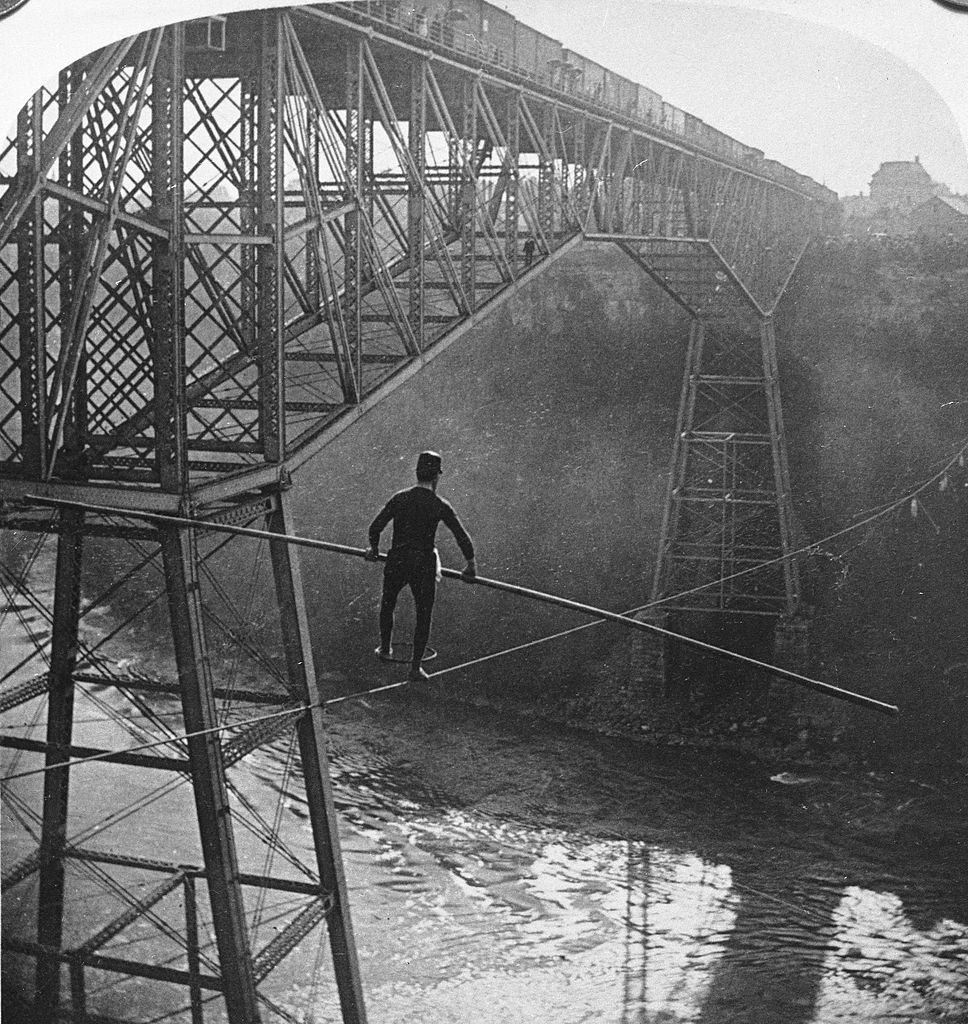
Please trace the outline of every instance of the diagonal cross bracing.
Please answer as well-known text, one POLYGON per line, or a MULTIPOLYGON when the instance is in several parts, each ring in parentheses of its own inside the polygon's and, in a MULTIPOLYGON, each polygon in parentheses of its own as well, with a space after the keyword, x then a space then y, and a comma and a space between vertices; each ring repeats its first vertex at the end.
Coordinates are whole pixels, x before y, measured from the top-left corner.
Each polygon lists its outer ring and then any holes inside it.
MULTIPOLYGON (((693 346, 660 574, 697 581, 789 548, 789 496, 770 313, 832 198, 819 186, 717 133, 692 138, 654 113, 589 93, 552 63, 530 65, 449 25, 427 37, 399 5, 332 4, 229 15, 223 52, 188 45, 184 24, 167 26, 111 46, 72 66, 27 105, 0 160, 0 458, 9 493, 65 494, 178 513, 187 505, 225 517, 265 516, 272 534, 293 534, 286 496, 287 475, 461 339, 588 237, 615 241, 702 326, 707 342, 693 346)), ((153 608, 154 597, 125 603, 126 586, 154 560, 159 533, 65 516, 47 528, 61 546, 54 610, 31 604, 53 627, 50 671, 5 694, 3 707, 46 709, 48 739, 12 738, 19 754, 43 753, 51 763, 43 815, 4 798, 41 847, 7 872, 5 886, 39 871, 44 885, 36 942, 14 941, 37 957, 37 1010, 98 1018, 83 977, 86 967, 187 987, 193 1017, 201 1020, 203 988, 219 993, 232 1024, 260 1019, 273 966, 325 919, 343 1021, 366 1021, 299 569, 282 540, 269 543, 278 637, 275 660, 252 641, 218 581, 212 550, 200 554, 190 531, 161 527, 164 573, 179 679, 162 682, 114 673, 100 648, 153 608), (74 702, 118 714, 101 690, 137 711, 123 727, 139 740, 172 734, 151 701, 179 696, 184 727, 193 732, 253 700, 312 705, 295 725, 312 829, 312 865, 304 865, 227 775, 233 765, 284 727, 267 723, 222 744, 206 733, 178 746, 178 760, 126 753, 124 770, 176 768, 162 796, 189 771, 205 866, 184 872, 183 922, 163 918, 156 889, 145 912, 184 953, 188 967, 150 967, 91 950, 80 958, 62 935, 65 863, 103 822, 66 841, 70 772, 52 762, 74 750, 74 702), (258 953, 241 886, 288 887, 313 899, 258 953), (78 566, 93 537, 121 545, 128 562, 87 607, 79 608, 78 566), (263 694, 216 676, 212 630, 288 692, 263 694), (303 877, 298 882, 240 868, 235 826, 266 843, 303 877), (104 600, 122 612, 110 633, 92 646, 77 638, 79 620, 104 600), (200 948, 194 881, 203 878, 218 952, 200 948)), ((703 605, 773 612, 797 596, 792 569, 759 590, 723 587, 703 605)), ((136 857, 101 853, 80 861, 116 897, 136 857)), ((113 826, 146 809, 135 801, 109 810, 113 826)), ((139 911, 129 907, 99 933, 107 937, 139 911)))
POLYGON ((519 232, 535 238, 539 255, 556 249, 579 225, 624 238, 704 238, 725 273, 768 313, 822 212, 818 192, 671 138, 667 129, 593 105, 566 83, 522 82, 520 72, 460 61, 460 39, 443 39, 433 67, 388 14, 362 17, 375 30, 362 38, 353 27, 358 7, 237 16, 249 39, 264 36, 261 53, 227 52, 214 76, 186 50, 176 94, 184 172, 176 204, 153 169, 165 156, 164 130, 156 80, 170 78, 169 40, 161 30, 104 50, 76 76, 76 85, 47 97, 43 122, 23 120, 16 144, 17 172, 1 201, 4 263, 33 258, 39 272, 0 292, 13 324, 0 338, 11 368, 0 383, 0 444, 14 473, 36 464, 51 481, 62 472, 157 486, 166 463, 155 450, 168 441, 154 430, 159 411, 185 435, 184 460, 193 482, 282 461, 469 316, 475 304, 516 280, 519 232), (176 249, 185 315, 183 363, 163 369, 184 376, 176 394, 159 375, 152 285, 176 249), (30 241, 40 210, 51 231, 86 225, 90 254, 61 249, 60 263, 43 268, 30 241), (333 54, 353 52, 360 109, 348 118, 345 92, 329 71, 333 54), (55 336, 59 314, 44 278, 59 282, 67 312, 66 345, 55 336), (40 405, 32 386, 45 354, 54 376, 40 405), (298 353, 326 356, 296 369, 287 356, 298 353), (177 208, 181 221, 174 235, 169 214, 177 208), (414 110, 426 120, 417 140, 414 110), (269 189, 269 167, 279 180, 269 189))

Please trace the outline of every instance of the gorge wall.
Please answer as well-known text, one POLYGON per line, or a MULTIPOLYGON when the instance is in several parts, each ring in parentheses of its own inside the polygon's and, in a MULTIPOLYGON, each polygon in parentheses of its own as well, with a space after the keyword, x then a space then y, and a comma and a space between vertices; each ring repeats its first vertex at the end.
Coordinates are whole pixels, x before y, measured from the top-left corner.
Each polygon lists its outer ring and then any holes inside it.
MULTIPOLYGON (((440 493, 454 504, 478 544, 480 573, 619 611, 646 602, 659 532, 688 326, 683 313, 612 247, 588 245, 557 263, 302 469, 295 488, 299 529, 316 536, 363 547, 367 523, 391 492, 411 484, 414 454, 425 447, 442 451, 446 467, 440 493)), ((933 473, 968 431, 964 340, 968 335, 967 268, 920 252, 830 243, 807 256, 777 315, 783 392, 795 503, 801 536, 815 542, 884 506, 933 473)), ((685 661, 708 698, 699 709, 705 732, 748 727, 789 733, 799 750, 838 743, 851 751, 952 756, 964 749, 968 523, 965 473, 955 466, 944 490, 925 494, 916 519, 906 506, 824 547, 804 565, 804 590, 811 617, 809 673, 901 704, 900 725, 776 684, 739 687, 737 674, 713 659, 685 661)), ((600 625, 446 677, 446 688, 461 696, 509 700, 594 726, 637 732, 654 728, 654 710, 632 680, 632 643, 620 626, 600 625)), ((376 681, 393 672, 373 662, 381 570, 352 561, 316 554, 305 557, 307 592, 319 668, 338 686, 376 681)), ((449 581, 439 587, 432 643, 441 651, 434 668, 452 665, 582 623, 569 613, 449 581)), ((440 547, 445 565, 462 565, 456 545, 442 528, 440 547)), ((410 631, 409 597, 403 596, 398 621, 403 637, 410 631)))

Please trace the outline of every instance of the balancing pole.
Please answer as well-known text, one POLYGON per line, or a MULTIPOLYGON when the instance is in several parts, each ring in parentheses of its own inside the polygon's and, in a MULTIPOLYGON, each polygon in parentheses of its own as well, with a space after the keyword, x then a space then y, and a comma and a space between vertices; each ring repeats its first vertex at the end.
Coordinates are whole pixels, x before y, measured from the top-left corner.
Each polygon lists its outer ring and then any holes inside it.
MULTIPOLYGON (((578 612, 596 619, 618 623, 627 627, 671 638, 688 645, 731 660, 737 661, 769 674, 834 698, 892 716, 899 714, 899 708, 895 705, 803 675, 632 617, 503 581, 479 576, 469 579, 457 570, 442 568, 442 576, 578 612)), ((183 526, 279 542, 366 559, 368 550, 305 537, 275 534, 267 531, 191 518, 30 495, 26 495, 23 503, 61 509, 81 510, 99 515, 135 518, 170 526, 183 526)), ((378 559, 384 560, 386 556, 381 554, 378 559)))

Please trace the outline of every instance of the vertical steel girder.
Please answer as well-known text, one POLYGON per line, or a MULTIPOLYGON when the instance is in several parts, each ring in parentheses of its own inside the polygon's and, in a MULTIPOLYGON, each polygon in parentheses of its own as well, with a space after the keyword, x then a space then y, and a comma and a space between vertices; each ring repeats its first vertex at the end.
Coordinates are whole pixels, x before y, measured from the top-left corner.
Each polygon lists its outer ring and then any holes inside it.
MULTIPOLYGON (((73 722, 74 689, 73 674, 77 653, 83 538, 83 514, 66 512, 58 541, 48 694, 47 751, 45 762, 48 767, 65 762, 70 756, 73 722)), ((65 895, 64 850, 67 832, 70 768, 53 768, 44 777, 38 894, 38 943, 59 949, 62 945, 65 895)), ((57 960, 41 957, 37 960, 35 1004, 38 1020, 53 1020, 60 1000, 60 966, 57 960)))
POLYGON ((159 482, 163 489, 172 493, 180 493, 188 485, 188 454, 186 440, 184 273, 185 260, 184 191, 183 149, 179 142, 183 136, 184 27, 178 24, 167 31, 152 85, 152 198, 156 216, 166 229, 165 237, 152 239, 152 329, 149 335, 152 367, 154 371, 155 431, 159 482))
POLYGON ((518 96, 512 93, 506 100, 507 148, 507 157, 508 171, 504 187, 504 206, 505 254, 512 276, 517 276, 519 214, 518 201, 520 182, 518 167, 520 159, 520 118, 518 96))
POLYGON ((408 148, 414 174, 407 179, 408 247, 409 265, 409 315, 418 347, 422 350, 426 342, 424 317, 425 301, 425 261, 423 257, 426 243, 425 217, 426 213, 423 183, 426 173, 427 98, 426 89, 427 62, 422 60, 412 64, 410 81, 410 113, 408 127, 408 148))
MULTIPOLYGON (((333 896, 333 907, 328 911, 327 922, 343 1019, 346 1024, 365 1024, 366 1019, 360 974, 349 911, 346 885, 336 821, 337 817, 326 756, 326 738, 320 692, 316 678, 297 550, 284 541, 273 541, 270 547, 290 687, 294 696, 311 709, 298 720, 297 733, 320 880, 324 890, 333 896)), ((268 518, 267 529, 283 536, 296 534, 285 490, 279 494, 277 508, 268 518)))
MULTIPOLYGON (((20 376, 20 415, 23 463, 26 471, 41 479, 46 477, 48 464, 46 383, 47 371, 46 318, 44 314, 44 297, 46 290, 45 264, 43 257, 44 206, 40 190, 24 200, 22 218, 16 231, 19 280, 20 376)), ((34 96, 19 114, 17 137, 17 176, 28 181, 37 180, 41 175, 42 113, 40 94, 34 96)))
POLYGON ((267 11, 263 15, 259 90, 257 104, 257 180, 259 232, 271 239, 271 244, 259 247, 257 259, 258 324, 257 329, 260 432, 264 456, 267 462, 282 463, 285 458, 284 358, 283 262, 284 228, 283 132, 283 111, 284 95, 282 42, 279 18, 267 11))
POLYGON ((477 182, 475 172, 478 130, 477 104, 477 82, 465 78, 460 96, 460 110, 461 138, 457 170, 459 183, 457 201, 457 222, 460 233, 460 244, 461 284, 471 312, 476 309, 477 301, 476 241, 477 229, 477 182))
POLYGON ((239 876, 239 869, 219 736, 210 661, 207 649, 198 574, 199 558, 193 532, 183 529, 167 529, 161 539, 169 607, 186 732, 193 735, 187 741, 191 763, 193 788, 226 1004, 231 1024, 256 1024, 260 1019, 254 972, 239 876))
POLYGON ((356 201, 344 219, 344 271, 345 321, 349 352, 357 382, 362 376, 362 242, 360 226, 360 206, 363 200, 364 186, 363 107, 363 40, 352 40, 346 50, 345 150, 346 172, 346 199, 356 201))
MULTIPOLYGON (((764 378, 767 391, 766 404, 772 451, 772 460, 774 475, 774 488, 777 498, 777 513, 782 555, 788 555, 794 548, 793 511, 785 431, 780 397, 775 328, 773 317, 760 320, 760 336, 764 378)), ((793 615, 798 609, 800 594, 799 567, 797 561, 791 558, 783 562, 782 566, 787 615, 793 615)))

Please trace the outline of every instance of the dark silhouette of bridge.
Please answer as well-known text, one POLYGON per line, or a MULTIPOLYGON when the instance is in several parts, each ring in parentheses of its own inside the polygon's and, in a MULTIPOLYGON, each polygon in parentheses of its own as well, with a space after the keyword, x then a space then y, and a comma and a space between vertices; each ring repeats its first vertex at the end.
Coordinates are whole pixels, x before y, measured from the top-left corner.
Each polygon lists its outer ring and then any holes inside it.
POLYGON ((6 870, 5 889, 38 878, 36 933, 5 938, 7 951, 36 958, 36 1019, 104 1020, 86 1007, 85 971, 106 971, 188 988, 192 1021, 204 1019, 204 992, 218 993, 233 1024, 256 1022, 268 1004, 258 985, 322 919, 327 923, 344 1021, 365 1020, 327 765, 322 714, 296 556, 282 538, 270 544, 284 671, 274 692, 226 688, 213 679, 208 633, 222 629, 245 648, 245 627, 230 629, 214 610, 208 558, 192 529, 140 524, 75 508, 54 513, 30 503, 30 496, 264 526, 281 538, 294 532, 286 491, 293 472, 558 259, 585 243, 617 244, 693 318, 654 595, 691 592, 669 608, 789 617, 797 611, 798 585, 791 549, 790 503, 772 314, 807 244, 823 229, 836 197, 816 183, 712 131, 691 132, 602 91, 576 89, 568 61, 526 67, 455 32, 426 33, 393 4, 326 4, 172 25, 114 43, 71 66, 27 103, 0 161, 0 444, 3 528, 58 537, 53 607, 31 595, 26 573, 7 573, 9 586, 49 622, 50 640, 37 646, 49 667, 5 688, 3 710, 46 701, 46 740, 7 736, 3 745, 44 756, 42 805, 17 805, 37 837, 37 850, 6 870), (203 860, 195 867, 91 848, 68 836, 69 758, 90 756, 192 779, 203 860), (240 870, 226 767, 294 724, 316 849, 308 881, 240 870), (169 684, 121 672, 83 640, 83 619, 117 596, 135 573, 155 570, 163 576, 179 680, 169 684), (177 754, 97 751, 74 744, 74 699, 107 686, 146 713, 145 694, 177 695, 188 737, 175 743, 177 754), (82 942, 66 943, 67 870, 79 867, 102 873, 141 870, 157 884, 82 942), (111 940, 179 891, 185 920, 167 928, 180 938, 183 966, 161 966, 103 952, 111 940), (254 951, 242 888, 295 894, 303 900, 264 948, 254 951), (208 890, 217 951, 199 948, 196 884, 208 890), (217 730, 242 708, 250 719, 268 703, 286 714, 224 737, 217 730), (111 573, 104 543, 136 549, 139 566, 111 573), (82 575, 98 557, 97 595, 82 606, 82 575), (736 572, 779 557, 775 569, 752 577, 736 572))

